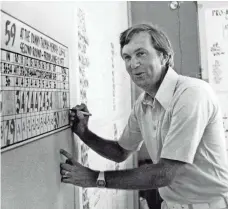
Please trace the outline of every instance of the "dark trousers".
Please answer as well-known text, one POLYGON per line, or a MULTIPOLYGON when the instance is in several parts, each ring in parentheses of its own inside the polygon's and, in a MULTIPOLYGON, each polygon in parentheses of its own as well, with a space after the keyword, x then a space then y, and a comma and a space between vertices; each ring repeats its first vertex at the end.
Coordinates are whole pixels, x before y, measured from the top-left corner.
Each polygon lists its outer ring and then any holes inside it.
POLYGON ((145 199, 146 199, 148 206, 151 209, 161 209, 161 204, 163 200, 162 199, 159 194, 158 190, 154 189, 150 190, 147 190, 139 191, 139 196, 145 199))

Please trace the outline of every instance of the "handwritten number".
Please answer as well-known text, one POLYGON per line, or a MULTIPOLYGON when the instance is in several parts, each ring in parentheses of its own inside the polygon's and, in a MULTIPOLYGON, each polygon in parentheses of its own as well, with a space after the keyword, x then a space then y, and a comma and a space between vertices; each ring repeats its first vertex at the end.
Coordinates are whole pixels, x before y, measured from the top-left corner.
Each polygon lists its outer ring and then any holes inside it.
POLYGON ((31 98, 30 96, 31 100, 30 105, 31 111, 33 111, 34 105, 33 97, 33 93, 31 93, 31 98))
POLYGON ((8 20, 7 19, 5 26, 5 34, 7 37, 7 41, 5 43, 7 46, 9 43, 11 38, 13 38, 12 45, 13 47, 14 43, 16 34, 16 27, 15 23, 13 24, 12 25, 10 29, 7 27, 9 27, 11 22, 8 20))
POLYGON ((17 97, 16 110, 17 114, 19 114, 20 108, 20 91, 16 91, 16 99, 17 97))
POLYGON ((6 132, 5 141, 6 141, 6 145, 10 144, 9 143, 8 139, 9 131, 9 120, 7 120, 5 128, 6 132))
POLYGON ((8 35, 8 39, 5 43, 7 46, 10 40, 10 30, 9 32, 8 27, 10 23, 9 19, 8 21, 7 19, 6 24, 5 31, 5 35, 8 35))
POLYGON ((15 133, 14 135, 15 131, 15 124, 14 119, 11 120, 10 131, 11 135, 13 138, 12 142, 14 142, 15 133))
POLYGON ((21 109, 21 113, 24 113, 25 111, 25 103, 24 92, 22 92, 22 100, 21 109))
POLYGON ((14 23, 11 28, 11 37, 13 38, 12 47, 14 44, 16 32, 16 26, 14 23))

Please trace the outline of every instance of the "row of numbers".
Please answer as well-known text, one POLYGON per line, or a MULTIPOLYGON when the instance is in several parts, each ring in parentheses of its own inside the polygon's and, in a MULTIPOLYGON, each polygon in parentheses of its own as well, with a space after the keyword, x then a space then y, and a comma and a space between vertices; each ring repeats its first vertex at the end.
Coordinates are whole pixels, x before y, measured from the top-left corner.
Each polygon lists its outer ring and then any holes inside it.
POLYGON ((59 128, 65 126, 69 124, 68 115, 68 111, 58 111, 46 114, 37 114, 31 117, 31 116, 26 117, 22 118, 13 118, 1 121, 1 147, 3 147, 11 145, 28 139, 35 136, 40 135, 45 133, 59 128))
POLYGON ((52 72, 64 73, 66 74, 68 68, 62 67, 64 66, 59 66, 51 63, 36 59, 21 55, 21 54, 1 50, 1 60, 4 61, 16 64, 19 64, 23 66, 28 67, 40 69, 52 72))
POLYGON ((65 92, 39 91, 32 91, 34 92, 28 91, 17 90, 15 91, 2 91, 2 95, 1 95, 4 102, 2 104, 2 108, 1 112, 3 116, 10 115, 20 114, 33 113, 45 111, 49 111, 53 110, 64 109, 69 108, 69 92, 65 92))
POLYGON ((30 88, 49 89, 57 89, 68 90, 69 88, 69 84, 68 82, 64 82, 52 80, 39 79, 27 78, 20 76, 22 77, 10 76, 6 75, 2 75, 1 78, 2 79, 1 82, 2 89, 7 89, 10 87, 17 87, 30 88))
POLYGON ((3 74, 12 75, 22 76, 29 77, 45 79, 61 81, 68 81, 68 74, 64 68, 64 71, 65 73, 59 73, 55 72, 55 73, 32 68, 22 66, 18 65, 11 64, 9 63, 1 62, 0 68, 0 72, 3 74))

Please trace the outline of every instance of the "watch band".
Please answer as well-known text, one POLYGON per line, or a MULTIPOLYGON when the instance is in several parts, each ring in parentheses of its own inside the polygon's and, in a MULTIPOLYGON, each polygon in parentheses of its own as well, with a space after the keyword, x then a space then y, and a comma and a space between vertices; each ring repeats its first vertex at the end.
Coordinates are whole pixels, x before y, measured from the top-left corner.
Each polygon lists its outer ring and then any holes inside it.
POLYGON ((96 182, 97 186, 97 187, 104 188, 106 187, 106 183, 104 173, 103 171, 100 171, 96 182))
POLYGON ((100 171, 98 177, 97 181, 98 180, 104 180, 105 182, 104 172, 102 171, 100 171))

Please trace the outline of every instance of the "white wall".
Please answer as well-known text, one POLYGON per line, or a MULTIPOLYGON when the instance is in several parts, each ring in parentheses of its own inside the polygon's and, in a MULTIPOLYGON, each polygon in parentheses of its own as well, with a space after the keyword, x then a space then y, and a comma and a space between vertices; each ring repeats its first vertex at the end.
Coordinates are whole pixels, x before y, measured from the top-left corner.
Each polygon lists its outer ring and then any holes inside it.
MULTIPOLYGON (((74 189, 77 193, 77 188, 70 185, 60 184, 59 163, 64 160, 59 153, 59 149, 63 148, 70 151, 74 149, 74 144, 70 129, 65 130, 40 139, 17 148, 1 153, 1 192, 2 208, 5 209, 56 209, 60 208, 69 209, 75 208, 74 201, 78 204, 74 199, 74 189)), ((74 53, 74 36, 72 28, 73 26, 73 8, 72 3, 62 2, 18 2, 1 2, 1 9, 56 40, 69 47, 69 68, 74 70, 76 61, 73 57, 74 53)), ((76 95, 71 94, 72 98, 76 97, 76 95)))
MULTIPOLYGON (((1 153, 2 163, 1 183, 2 193, 2 208, 5 209, 69 209, 82 208, 80 202, 79 193, 79 189, 73 185, 60 184, 59 163, 65 159, 58 153, 60 148, 66 149, 70 152, 75 154, 77 159, 81 159, 77 155, 78 145, 69 128, 60 132, 47 136, 13 149, 1 153)), ((102 69, 105 71, 107 66, 111 66, 109 54, 112 51, 108 48, 115 35, 120 35, 116 28, 127 26, 127 15, 122 11, 127 11, 126 2, 120 3, 115 2, 83 3, 59 1, 53 2, 41 2, 17 1, 15 2, 1 2, 1 9, 17 18, 68 47, 70 76, 70 102, 71 106, 75 105, 79 100, 77 84, 78 78, 77 70, 78 66, 77 35, 77 25, 75 12, 78 5, 84 6, 90 20, 88 28, 94 30, 94 34, 90 35, 91 45, 91 54, 97 52, 97 57, 90 59, 92 68, 97 71, 97 78, 102 69), (107 27, 103 27, 99 20, 107 24, 107 27), (102 37, 104 37, 98 45, 97 41, 102 37), (108 22, 109 20, 113 21, 116 25, 108 22), (100 49, 107 48, 107 52, 100 49)), ((117 102, 122 103, 118 100, 125 100, 124 107, 119 106, 118 116, 125 121, 126 112, 130 110, 130 82, 124 86, 130 79, 123 77, 124 68, 120 67, 122 64, 117 57, 117 66, 118 73, 116 70, 117 80, 117 91, 120 95, 117 102)), ((133 208, 133 192, 128 192, 124 196, 120 195, 116 195, 115 204, 112 208, 133 208)), ((93 111, 93 117, 99 114, 99 108, 96 101, 94 100, 89 111, 93 111)), ((104 92, 98 91, 96 96, 104 96, 111 85, 107 89, 103 88, 104 92)), ((104 102, 100 101, 100 104, 104 106, 103 110, 107 107, 107 100, 105 95, 104 102)), ((107 195, 106 199, 100 199, 100 202, 107 202, 108 197, 112 203, 111 196, 107 195)), ((95 121, 90 119, 91 125, 94 129, 95 121)), ((95 85, 96 79, 92 79, 90 83, 95 85)), ((104 131, 98 126, 100 133, 104 135, 104 131)), ((132 161, 129 161, 129 165, 125 166, 132 166, 132 161)), ((94 97, 93 90, 89 94, 94 97)), ((118 44, 117 36, 114 43, 118 44)), ((115 54, 119 56, 119 51, 115 54)), ((111 75, 111 71, 107 72, 111 75)), ((108 134, 112 134, 111 130, 108 134)), ((106 192, 108 194, 112 192, 106 192)))

